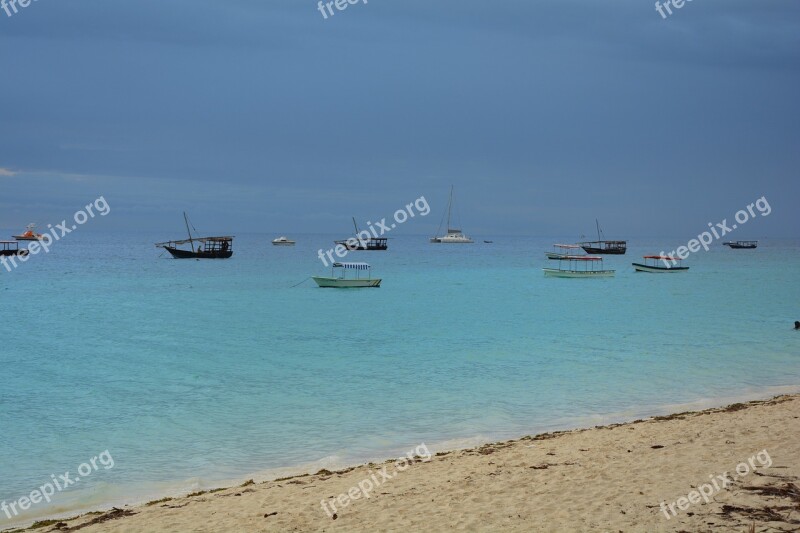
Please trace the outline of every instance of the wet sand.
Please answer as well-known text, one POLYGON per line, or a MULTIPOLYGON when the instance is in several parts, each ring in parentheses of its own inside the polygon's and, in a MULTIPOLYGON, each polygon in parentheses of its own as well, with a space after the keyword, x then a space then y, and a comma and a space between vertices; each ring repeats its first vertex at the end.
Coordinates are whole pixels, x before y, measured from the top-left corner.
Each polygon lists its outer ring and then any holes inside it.
POLYGON ((767 400, 600 427, 536 435, 470 449, 428 454, 426 448, 417 447, 410 460, 364 465, 335 472, 326 471, 155 502, 49 523, 35 531, 131 532, 404 531, 750 531, 800 531, 800 395, 786 395, 767 400))

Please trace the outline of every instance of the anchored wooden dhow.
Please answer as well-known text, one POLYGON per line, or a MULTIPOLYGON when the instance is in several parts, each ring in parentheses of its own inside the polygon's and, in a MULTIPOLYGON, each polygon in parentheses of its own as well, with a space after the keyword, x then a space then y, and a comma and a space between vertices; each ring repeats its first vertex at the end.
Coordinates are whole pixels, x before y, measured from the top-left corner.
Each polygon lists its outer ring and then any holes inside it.
POLYGON ((170 253, 174 259, 226 259, 231 257, 233 253, 232 246, 234 236, 193 237, 190 228, 188 217, 184 211, 184 218, 189 239, 168 241, 160 243, 156 243, 156 247, 162 247, 170 253), (187 244, 190 249, 185 249, 187 244))

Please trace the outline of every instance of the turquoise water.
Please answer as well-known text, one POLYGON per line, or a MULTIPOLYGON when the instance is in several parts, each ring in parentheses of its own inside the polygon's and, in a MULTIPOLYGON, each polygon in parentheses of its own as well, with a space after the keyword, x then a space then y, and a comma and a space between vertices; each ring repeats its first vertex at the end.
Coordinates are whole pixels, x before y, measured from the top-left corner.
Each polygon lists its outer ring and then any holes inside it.
POLYGON ((615 279, 544 279, 544 251, 564 238, 493 237, 495 244, 430 245, 424 236, 392 238, 389 252, 356 252, 347 259, 369 261, 384 282, 381 288, 345 291, 319 289, 306 277, 328 272, 316 257, 317 248, 329 248, 335 235, 295 235, 300 244, 292 248, 270 246, 271 235, 239 235, 231 261, 169 260, 151 245, 165 235, 87 233, 72 233, 45 256, 36 256, 11 273, 0 271, 2 307, 0 362, 0 500, 13 501, 107 449, 116 462, 12 521, 0 513, 0 529, 25 519, 208 487, 244 479, 389 456, 423 442, 442 447, 659 413, 677 404, 719 402, 800 387, 800 335, 791 324, 800 318, 800 243, 763 241, 756 251, 732 251, 719 246, 688 258, 689 273, 669 275, 635 274, 629 264, 643 255, 675 248, 687 238, 632 241, 627 256, 607 258, 605 266, 618 269, 615 279))

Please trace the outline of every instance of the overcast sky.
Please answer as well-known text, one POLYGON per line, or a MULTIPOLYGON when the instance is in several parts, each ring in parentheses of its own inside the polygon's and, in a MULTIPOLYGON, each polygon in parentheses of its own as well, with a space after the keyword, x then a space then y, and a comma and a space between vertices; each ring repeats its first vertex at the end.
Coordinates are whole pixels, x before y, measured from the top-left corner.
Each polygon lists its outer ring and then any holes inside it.
POLYGON ((796 0, 693 0, 664 20, 649 1, 601 0, 368 0, 324 19, 313 0, 68 0, 38 0, 9 17, 0 10, 0 228, 20 228, 30 221, 57 222, 102 194, 113 209, 97 226, 109 229, 165 228, 165 238, 182 228, 181 211, 188 210, 197 226, 218 233, 350 231, 350 215, 375 221, 424 194, 435 212, 404 231, 425 234, 437 229, 451 183, 455 185, 460 226, 469 234, 514 233, 536 235, 591 234, 597 216, 610 237, 694 235, 765 195, 774 211, 740 237, 796 237, 800 221, 800 3, 796 0))

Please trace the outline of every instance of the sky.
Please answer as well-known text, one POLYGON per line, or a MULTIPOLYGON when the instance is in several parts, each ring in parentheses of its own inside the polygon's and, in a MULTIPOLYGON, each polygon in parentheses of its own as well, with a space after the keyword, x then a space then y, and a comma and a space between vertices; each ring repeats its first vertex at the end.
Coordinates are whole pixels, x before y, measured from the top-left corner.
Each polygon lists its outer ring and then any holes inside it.
POLYGON ((95 229, 164 229, 165 239, 182 229, 182 211, 188 211, 195 225, 219 234, 255 231, 271 233, 350 232, 352 215, 362 221, 380 219, 424 195, 433 213, 401 228, 409 234, 433 234, 440 222, 451 184, 455 187, 457 222, 468 235, 591 235, 598 217, 608 237, 695 235, 765 196, 773 211, 750 225, 741 238, 796 238, 800 217, 800 5, 796 0, 693 0, 663 19, 650 1, 544 0, 368 0, 324 17, 313 0, 136 0, 38 0, 10 15, 0 13, 0 228, 21 228, 30 221, 57 222, 103 195, 113 212, 92 224, 95 229))

